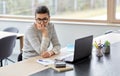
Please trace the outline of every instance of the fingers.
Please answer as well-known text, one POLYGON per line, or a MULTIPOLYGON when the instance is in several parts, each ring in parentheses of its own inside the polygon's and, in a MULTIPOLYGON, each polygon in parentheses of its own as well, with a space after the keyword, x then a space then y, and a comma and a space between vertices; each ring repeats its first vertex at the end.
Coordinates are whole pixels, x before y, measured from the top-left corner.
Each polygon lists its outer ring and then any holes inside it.
POLYGON ((41 30, 41 31, 46 29, 46 25, 42 23, 38 24, 40 23, 35 23, 37 28, 37 29, 41 30))
POLYGON ((47 58, 51 56, 49 53, 50 52, 44 52, 40 55, 44 58, 47 58))
POLYGON ((40 30, 44 30, 45 28, 46 27, 42 24, 39 24, 38 29, 40 30))

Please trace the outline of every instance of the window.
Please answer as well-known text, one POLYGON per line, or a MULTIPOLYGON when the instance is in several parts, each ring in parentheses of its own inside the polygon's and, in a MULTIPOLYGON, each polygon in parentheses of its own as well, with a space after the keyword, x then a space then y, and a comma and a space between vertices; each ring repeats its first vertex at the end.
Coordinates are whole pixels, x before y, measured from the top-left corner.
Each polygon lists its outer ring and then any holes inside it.
POLYGON ((49 7, 51 16, 53 20, 70 21, 77 21, 81 22, 79 21, 90 22, 114 22, 117 20, 115 19, 120 19, 120 15, 118 18, 118 16, 120 12, 120 0, 4 0, 0 0, 0 13, 2 17, 6 16, 7 15, 15 15, 19 17, 24 16, 25 19, 25 17, 30 18, 31 16, 34 17, 34 13, 35 9, 38 5, 47 5, 49 7), (114 8, 115 9, 116 9, 116 12, 115 14, 114 8), (116 4, 113 3, 115 3, 115 2, 116 1, 116 4), (115 8, 115 4, 116 6, 116 8, 115 8), (114 12, 111 12, 112 11, 114 12))
POLYGON ((32 15, 33 7, 32 6, 33 2, 31 2, 36 0, 0 0, 0 7, 1 11, 0 9, 0 14, 7 15, 24 15, 24 16, 28 15, 32 15))
POLYGON ((116 19, 120 19, 120 0, 117 0, 116 3, 116 19))

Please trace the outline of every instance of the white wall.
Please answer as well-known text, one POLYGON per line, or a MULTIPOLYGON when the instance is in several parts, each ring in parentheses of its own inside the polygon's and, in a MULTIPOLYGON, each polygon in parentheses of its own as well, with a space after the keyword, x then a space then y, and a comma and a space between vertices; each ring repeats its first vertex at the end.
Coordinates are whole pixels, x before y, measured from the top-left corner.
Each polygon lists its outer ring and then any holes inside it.
POLYGON ((70 43, 73 43, 76 38, 83 37, 89 35, 93 35, 95 37, 103 34, 107 31, 111 30, 115 31, 120 30, 120 27, 116 26, 117 27, 113 26, 115 27, 111 26, 107 25, 109 26, 106 25, 92 25, 78 24, 55 24, 56 29, 58 36, 59 39, 63 47, 70 43))
MULTIPOLYGON (((67 23, 56 23, 52 22, 55 24, 56 31, 59 39, 62 46, 63 47, 67 45, 68 44, 72 44, 76 38, 83 37, 83 36, 92 35, 90 34, 94 35, 94 37, 104 34, 106 31, 111 30, 115 30, 115 31, 120 29, 120 28, 119 26, 103 25, 98 24, 100 25, 89 24, 91 25, 87 24, 83 24, 67 23)), ((6 21, 0 20, 0 30, 1 30, 7 27, 12 26, 17 27, 19 29, 20 33, 24 33, 27 27, 32 24, 32 22, 28 22, 16 21, 6 21)), ((16 50, 18 50, 14 52, 16 53, 20 52, 18 51, 19 49, 19 41, 17 41, 16 50)))

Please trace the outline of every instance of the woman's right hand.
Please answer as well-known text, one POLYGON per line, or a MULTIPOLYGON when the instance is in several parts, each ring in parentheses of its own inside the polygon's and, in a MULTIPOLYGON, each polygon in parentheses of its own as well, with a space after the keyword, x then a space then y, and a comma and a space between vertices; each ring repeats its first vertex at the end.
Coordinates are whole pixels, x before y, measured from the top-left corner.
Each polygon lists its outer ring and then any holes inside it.
POLYGON ((36 23, 35 25, 37 29, 41 31, 42 32, 42 36, 46 37, 47 35, 48 37, 48 31, 45 24, 41 23, 41 24, 36 23))

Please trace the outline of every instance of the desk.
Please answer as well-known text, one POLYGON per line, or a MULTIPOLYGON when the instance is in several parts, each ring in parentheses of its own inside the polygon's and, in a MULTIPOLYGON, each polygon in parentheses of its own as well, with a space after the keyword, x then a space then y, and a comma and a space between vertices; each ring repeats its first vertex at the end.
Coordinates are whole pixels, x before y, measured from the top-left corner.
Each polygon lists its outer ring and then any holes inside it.
POLYGON ((20 51, 22 52, 23 43, 23 39, 24 35, 23 34, 15 33, 8 32, 0 31, 0 38, 1 38, 12 35, 17 35, 17 39, 21 40, 20 41, 20 51))
POLYGON ((110 41, 111 44, 118 42, 120 42, 120 33, 108 33, 110 34, 105 34, 101 36, 99 36, 95 38, 94 37, 94 41, 100 42, 98 41, 102 40, 101 41, 103 44, 106 40, 110 41))
MULTIPOLYGON (((23 60, 23 61, 8 65, 9 66, 0 67, 0 76, 29 76, 31 74, 44 69, 49 68, 47 67, 46 67, 36 62, 36 59, 37 61, 40 57, 38 55, 37 57, 29 58, 31 59, 23 60)), ((49 59, 54 59, 56 57, 60 56, 64 56, 66 54, 70 54, 68 53, 64 53, 66 52, 62 53, 59 55, 54 56, 49 59)))
MULTIPOLYGON (((62 72, 57 75, 62 76, 119 76, 120 74, 120 65, 119 67, 120 61, 120 42, 116 42, 111 45, 111 50, 110 54, 106 55, 104 55, 101 59, 97 58, 95 50, 92 51, 92 55, 91 59, 86 59, 85 61, 81 62, 79 62, 73 65, 72 64, 70 65, 74 67, 74 69, 73 70, 65 72, 62 72)), ((3 67, 0 68, 0 76, 29 76, 31 74, 36 72, 47 68, 48 67, 43 66, 35 61, 41 57, 36 56, 38 57, 35 57, 13 64, 3 67)), ((69 53, 65 52, 62 52, 61 54, 51 57, 51 59, 54 59, 56 57, 63 56, 69 53)), ((53 74, 54 76, 54 71, 53 74)))

